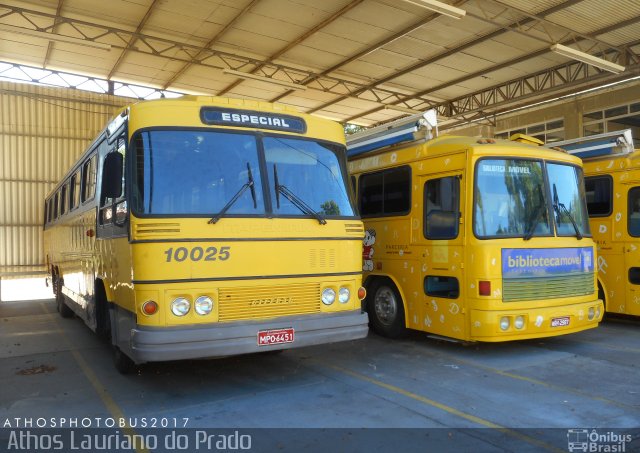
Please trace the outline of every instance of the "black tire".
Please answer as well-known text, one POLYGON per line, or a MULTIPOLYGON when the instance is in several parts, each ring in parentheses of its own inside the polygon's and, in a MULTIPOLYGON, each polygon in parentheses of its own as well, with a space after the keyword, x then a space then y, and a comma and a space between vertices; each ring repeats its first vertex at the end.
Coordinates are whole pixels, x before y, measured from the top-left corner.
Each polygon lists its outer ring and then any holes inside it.
POLYGON ((55 292, 57 310, 62 318, 71 318, 75 315, 72 309, 66 304, 64 295, 62 293, 62 289, 63 281, 59 277, 55 276, 53 277, 55 292))
POLYGON ((366 305, 371 327, 377 334, 390 338, 397 338, 406 334, 406 330, 404 308, 402 299, 395 285, 390 281, 386 279, 375 279, 367 290, 366 305))
POLYGON ((598 281, 598 298, 602 300, 603 302, 603 312, 602 321, 604 321, 606 317, 607 313, 607 306, 605 294, 604 290, 598 281))
POLYGON ((133 360, 124 353, 116 346, 112 346, 113 350, 113 358, 114 364, 119 373, 124 375, 132 373, 137 367, 133 360))

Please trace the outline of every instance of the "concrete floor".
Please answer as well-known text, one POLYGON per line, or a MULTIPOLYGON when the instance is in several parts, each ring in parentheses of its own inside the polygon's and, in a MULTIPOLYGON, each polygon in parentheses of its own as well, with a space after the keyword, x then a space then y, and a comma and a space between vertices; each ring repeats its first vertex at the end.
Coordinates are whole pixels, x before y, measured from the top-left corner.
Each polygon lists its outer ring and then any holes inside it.
POLYGON ((96 337, 79 319, 63 319, 56 315, 54 301, 0 302, 0 425, 11 428, 28 418, 67 419, 98 419, 124 417, 139 425, 142 419, 166 419, 191 428, 241 429, 256 435, 253 451, 426 451, 425 445, 440 451, 567 451, 568 429, 596 429, 599 434, 611 432, 633 435, 626 443, 625 452, 640 450, 640 320, 609 320, 595 330, 563 337, 504 344, 463 345, 435 340, 417 332, 402 340, 388 340, 372 334, 365 340, 281 352, 223 359, 149 364, 141 368, 137 374, 122 376, 114 369, 108 345, 96 337), (326 428, 302 430, 263 430, 259 428, 326 428), (356 428, 406 428, 365 430, 356 428))

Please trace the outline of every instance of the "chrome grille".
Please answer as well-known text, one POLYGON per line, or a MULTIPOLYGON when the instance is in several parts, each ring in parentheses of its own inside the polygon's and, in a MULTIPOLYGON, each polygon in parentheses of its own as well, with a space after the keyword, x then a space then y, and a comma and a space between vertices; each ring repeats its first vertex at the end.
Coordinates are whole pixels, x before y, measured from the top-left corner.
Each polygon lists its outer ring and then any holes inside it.
POLYGON ((521 301, 537 299, 549 299, 578 296, 592 294, 595 292, 594 285, 594 273, 582 273, 580 274, 548 277, 528 278, 512 278, 503 280, 503 301, 508 302, 521 301))
POLYGON ((233 288, 220 288, 218 301, 219 305, 219 321, 224 322, 242 320, 271 318, 299 314, 320 313, 320 284, 296 284, 284 286, 264 286, 233 288))

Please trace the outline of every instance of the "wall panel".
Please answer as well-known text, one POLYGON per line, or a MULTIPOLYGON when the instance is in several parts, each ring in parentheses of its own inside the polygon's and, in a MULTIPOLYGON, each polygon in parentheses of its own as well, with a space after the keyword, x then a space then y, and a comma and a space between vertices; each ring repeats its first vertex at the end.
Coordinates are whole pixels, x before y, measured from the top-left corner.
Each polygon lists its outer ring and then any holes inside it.
POLYGON ((131 103, 131 99, 62 88, 53 88, 0 81, 0 273, 38 270, 44 263, 42 230, 44 197, 67 171, 98 133, 121 106, 131 103))

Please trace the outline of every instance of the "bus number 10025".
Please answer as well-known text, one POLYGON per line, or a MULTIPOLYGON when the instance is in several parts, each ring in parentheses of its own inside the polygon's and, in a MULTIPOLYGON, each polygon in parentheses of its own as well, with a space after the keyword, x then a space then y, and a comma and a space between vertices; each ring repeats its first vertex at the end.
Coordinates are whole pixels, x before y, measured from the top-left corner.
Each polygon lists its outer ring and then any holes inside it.
POLYGON ((194 247, 190 249, 185 247, 171 248, 164 251, 166 258, 166 262, 170 262, 174 261, 178 262, 182 262, 188 259, 192 261, 214 261, 218 260, 223 261, 228 260, 230 256, 230 246, 224 246, 219 248, 213 247, 201 248, 203 247, 194 247))

